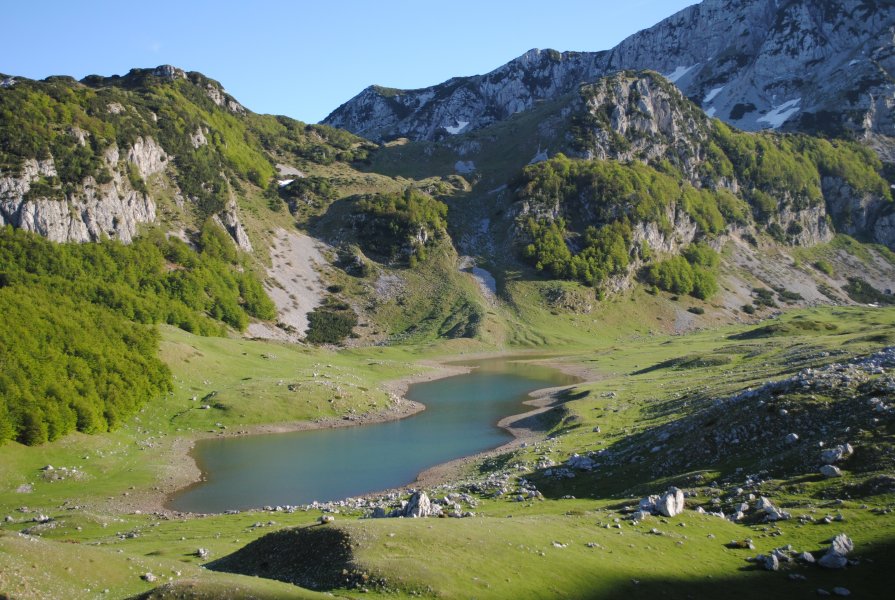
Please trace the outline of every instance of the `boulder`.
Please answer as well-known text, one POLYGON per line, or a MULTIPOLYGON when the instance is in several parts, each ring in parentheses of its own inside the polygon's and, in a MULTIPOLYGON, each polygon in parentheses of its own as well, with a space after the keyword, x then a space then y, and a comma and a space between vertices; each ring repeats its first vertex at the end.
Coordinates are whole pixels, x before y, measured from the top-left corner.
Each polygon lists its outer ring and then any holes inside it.
POLYGON ((682 490, 672 486, 660 499, 657 505, 659 511, 663 516, 672 517, 678 515, 684 510, 685 504, 685 499, 682 490))
POLYGON ((672 517, 678 515, 684 510, 685 504, 685 499, 682 490, 675 487, 670 487, 667 492, 661 495, 651 495, 641 500, 639 505, 640 511, 672 517))
POLYGON ((829 569, 843 569, 847 564, 847 554, 854 549, 854 545, 851 539, 845 534, 838 534, 832 541, 831 546, 823 557, 818 561, 819 566, 829 569))
POLYGON ((854 550, 854 543, 846 534, 840 533, 832 539, 830 551, 838 553, 842 555, 846 555, 854 550))
POLYGON ((775 571, 779 570, 779 561, 777 557, 773 553, 768 555, 760 555, 757 557, 757 561, 765 570, 770 571, 775 571))
POLYGON ((441 513, 441 507, 432 503, 427 495, 422 490, 414 493, 410 500, 404 509, 402 516, 412 518, 423 518, 433 516, 439 516, 441 513))
POLYGON ((821 454, 821 462, 826 465, 831 465, 847 458, 853 454, 854 450, 850 444, 846 443, 846 444, 836 446, 822 451, 821 454))
POLYGON ((829 464, 825 464, 820 468, 820 472, 824 477, 831 478, 841 477, 842 473, 840 469, 833 465, 829 464))

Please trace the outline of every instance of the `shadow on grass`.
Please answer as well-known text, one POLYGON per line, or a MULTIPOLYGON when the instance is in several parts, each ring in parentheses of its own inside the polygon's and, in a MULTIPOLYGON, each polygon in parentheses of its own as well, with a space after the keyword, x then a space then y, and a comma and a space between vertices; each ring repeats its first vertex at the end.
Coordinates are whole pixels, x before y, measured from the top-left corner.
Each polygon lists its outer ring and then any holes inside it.
MULTIPOLYGON (((604 571, 582 572, 574 583, 575 590, 565 589, 561 595, 584 600, 644 599, 653 600, 659 598, 676 600, 736 598, 750 600, 782 600, 817 597, 819 589, 831 593, 835 587, 846 588, 856 598, 884 598, 890 595, 891 556, 895 553, 895 539, 867 547, 854 553, 859 565, 839 571, 828 571, 814 565, 784 564, 779 572, 768 572, 747 564, 719 578, 716 574, 682 574, 698 571, 705 556, 694 556, 684 561, 680 578, 658 577, 648 574, 649 564, 630 564, 622 567, 623 573, 608 574, 604 571)), ((288 530, 269 534, 232 554, 208 565, 209 569, 284 581, 319 591, 340 593, 351 588, 355 583, 347 585, 344 572, 355 573, 364 569, 353 560, 350 536, 332 527, 323 526, 288 530)), ((134 597, 140 600, 220 598, 220 584, 213 582, 186 581, 166 585, 134 597)), ((552 581, 529 580, 526 589, 532 597, 554 597, 552 581)), ((400 573, 388 574, 387 587, 394 591, 424 586, 426 581, 402 581, 400 573)), ((243 590, 227 590, 227 598, 268 598, 266 594, 256 594, 249 582, 243 590)), ((364 585, 375 591, 374 581, 364 580, 364 585)), ((461 591, 445 589, 444 593, 451 597, 461 591)), ((506 570, 510 572, 516 567, 508 560, 506 570)))

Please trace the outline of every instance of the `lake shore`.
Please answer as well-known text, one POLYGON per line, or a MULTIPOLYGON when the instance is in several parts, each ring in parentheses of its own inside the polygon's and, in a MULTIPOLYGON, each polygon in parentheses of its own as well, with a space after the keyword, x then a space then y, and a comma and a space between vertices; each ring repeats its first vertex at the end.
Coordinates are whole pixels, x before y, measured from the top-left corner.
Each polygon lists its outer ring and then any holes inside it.
MULTIPOLYGON (((203 474, 191 452, 198 441, 211 438, 236 437, 362 426, 408 418, 425 410, 424 404, 407 399, 405 395, 411 385, 450 377, 470 372, 473 367, 462 364, 466 362, 513 357, 526 361, 526 353, 504 351, 504 352, 457 355, 422 361, 416 364, 428 370, 409 376, 384 382, 379 386, 391 397, 391 405, 386 409, 344 418, 322 418, 309 421, 266 424, 242 427, 232 432, 203 433, 174 439, 163 451, 164 466, 156 483, 151 489, 133 491, 126 497, 111 499, 105 506, 120 512, 134 513, 138 512, 186 516, 205 513, 185 513, 170 509, 167 505, 174 496, 202 483, 203 474)), ((554 403, 553 394, 570 386, 538 389, 525 404, 535 406, 533 410, 504 418, 497 424, 513 435, 513 440, 499 447, 434 466, 421 472, 409 486, 432 486, 457 476, 464 467, 478 460, 520 447, 523 442, 539 439, 543 434, 530 424, 537 422, 539 415, 551 409, 554 403)), ((583 365, 561 361, 563 357, 545 357, 534 352, 529 359, 585 381, 593 378, 594 374, 583 365)), ((384 492, 374 492, 363 496, 377 496, 384 492)))

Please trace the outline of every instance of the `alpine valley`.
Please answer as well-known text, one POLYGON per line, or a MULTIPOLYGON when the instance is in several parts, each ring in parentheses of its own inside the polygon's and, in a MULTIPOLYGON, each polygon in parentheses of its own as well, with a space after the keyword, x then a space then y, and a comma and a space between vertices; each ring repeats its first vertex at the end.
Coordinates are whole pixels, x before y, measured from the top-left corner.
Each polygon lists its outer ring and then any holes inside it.
MULTIPOLYGON (((369 86, 316 125, 249 111, 214 79, 167 65, 110 76, 29 78, 0 74, 0 518, 0 598, 656 598, 888 597, 895 543, 895 4, 882 0, 704 0, 604 51, 532 50, 493 71, 413 91, 369 86), (430 468, 399 488, 304 504, 267 503, 218 512, 184 512, 173 499, 213 478, 197 444, 314 429, 362 428, 407 418, 426 408, 406 397, 410 385, 499 363, 557 385, 530 395, 531 411, 499 422, 514 438, 500 447, 430 468)), ((388 457, 398 466, 422 446, 388 457)))

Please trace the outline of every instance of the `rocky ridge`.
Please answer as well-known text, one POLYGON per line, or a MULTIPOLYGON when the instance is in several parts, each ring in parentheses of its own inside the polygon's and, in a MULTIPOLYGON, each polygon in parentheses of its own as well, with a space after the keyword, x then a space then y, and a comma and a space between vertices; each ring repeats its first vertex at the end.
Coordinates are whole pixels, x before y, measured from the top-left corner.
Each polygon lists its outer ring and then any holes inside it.
POLYGON ((889 3, 849 0, 837 3, 818 3, 805 0, 707 0, 681 11, 650 28, 634 34, 609 51, 577 53, 535 49, 485 75, 455 78, 438 85, 416 90, 400 90, 371 86, 332 112, 323 122, 380 141, 403 137, 415 140, 433 140, 481 128, 533 107, 538 101, 557 97, 610 73, 630 69, 650 69, 663 74, 710 115, 747 130, 778 129, 836 132, 850 131, 863 135, 894 135, 895 88, 889 75, 895 71, 895 45, 893 41, 895 7, 889 3))

